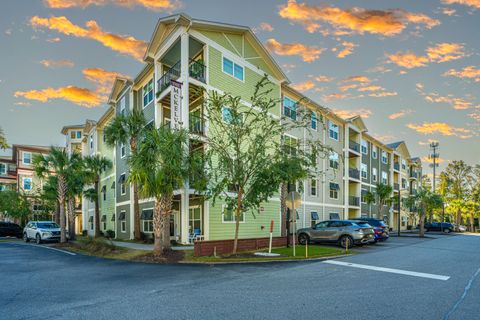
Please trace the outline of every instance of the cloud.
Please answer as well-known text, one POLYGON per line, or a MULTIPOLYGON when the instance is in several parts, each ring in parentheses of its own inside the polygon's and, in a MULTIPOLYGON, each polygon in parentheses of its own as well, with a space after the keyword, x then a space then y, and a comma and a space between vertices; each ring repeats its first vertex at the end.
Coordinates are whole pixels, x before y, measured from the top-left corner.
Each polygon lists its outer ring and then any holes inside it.
POLYGON ((347 119, 356 116, 360 116, 363 118, 368 118, 374 113, 369 109, 362 108, 353 110, 339 109, 333 109, 336 115, 337 115, 342 118, 347 119))
POLYGON ((433 139, 429 139, 426 141, 418 141, 418 144, 422 146, 430 145, 433 142, 438 142, 437 140, 433 139))
POLYGON ((442 75, 447 76, 451 76, 460 78, 465 79, 472 79, 476 82, 480 82, 480 69, 474 66, 467 66, 460 70, 450 69, 442 75))
POLYGON ((313 78, 318 82, 330 82, 334 80, 334 78, 333 77, 329 77, 324 75, 320 75, 313 78))
POLYGON ((388 134, 373 134, 372 136, 376 139, 384 143, 391 142, 389 141, 397 140, 395 136, 388 134))
POLYGON ((131 36, 119 35, 114 34, 103 31, 96 21, 92 20, 86 22, 86 29, 75 25, 64 16, 58 17, 42 18, 35 16, 30 19, 31 25, 35 28, 44 27, 51 30, 55 30, 63 34, 81 38, 86 38, 98 41, 107 47, 122 54, 131 56, 140 61, 142 61, 146 48, 146 43, 131 36))
POLYGON ((417 125, 412 123, 405 125, 409 128, 418 132, 419 133, 427 135, 430 134, 439 134, 443 136, 456 136, 463 139, 467 139, 473 137, 471 130, 463 128, 450 126, 449 124, 441 122, 425 122, 419 125, 417 125))
POLYGON ((112 87, 114 81, 116 77, 128 77, 118 72, 107 71, 103 69, 99 68, 89 68, 82 70, 83 76, 84 74, 85 79, 93 83, 96 87, 96 91, 100 94, 109 94, 112 87))
POLYGON ((119 0, 121 1, 113 0, 44 0, 45 5, 50 8, 57 9, 63 9, 76 7, 85 8, 92 5, 100 6, 113 5, 121 6, 130 8, 136 6, 142 6, 148 9, 156 11, 171 11, 177 8, 181 5, 181 1, 161 0, 119 0))
MULTIPOLYGON (((433 159, 427 156, 425 156, 421 158, 421 161, 425 163, 433 163, 433 159)), ((437 157, 436 159, 436 163, 440 164, 444 162, 445 160, 442 158, 437 157)))
POLYGON ((26 107, 31 106, 31 103, 29 102, 15 102, 14 104, 19 106, 26 107))
POLYGON ((439 9, 441 10, 441 14, 442 13, 449 16, 453 16, 456 12, 456 10, 452 8, 448 8, 444 7, 439 9))
POLYGON ((44 103, 52 99, 61 99, 72 102, 79 105, 84 106, 89 108, 97 106, 105 101, 100 95, 88 89, 74 86, 66 86, 68 87, 54 88, 49 87, 45 89, 39 90, 33 90, 24 92, 20 91, 15 92, 14 97, 23 97, 29 100, 34 100, 44 102, 44 103))
POLYGON ((53 37, 55 38, 50 38, 45 41, 52 43, 60 42, 62 40, 58 37, 53 37))
POLYGON ((266 22, 261 22, 259 26, 253 28, 254 33, 256 33, 260 31, 269 32, 275 31, 272 25, 266 22))
POLYGON ((367 33, 385 36, 394 36, 399 34, 410 24, 425 27, 429 29, 440 24, 439 20, 433 19, 424 14, 418 13, 413 13, 400 9, 376 10, 372 10, 356 7, 344 10, 333 6, 325 5, 309 5, 305 3, 299 3, 295 0, 288 0, 287 4, 280 7, 279 14, 282 18, 286 19, 292 22, 301 24, 309 32, 314 32, 318 30, 329 34, 329 31, 322 27, 321 23, 327 24, 332 28, 334 33, 338 35, 355 33, 356 34, 362 34, 367 33))
MULTIPOLYGON (((372 97, 379 97, 396 96, 398 92, 391 92, 385 91, 385 88, 379 85, 372 84, 373 80, 365 76, 359 75, 355 75, 344 79, 338 83, 337 83, 339 90, 343 92, 354 89, 361 93, 365 92, 366 93, 368 92, 367 96, 372 97)), ((362 94, 352 98, 362 98, 366 96, 362 94)))
POLYGON ((388 116, 388 119, 393 120, 394 120, 405 117, 405 116, 410 114, 414 112, 414 111, 409 109, 407 110, 400 110, 399 112, 393 113, 388 116))
POLYGON ((470 95, 465 98, 460 98, 456 97, 451 94, 441 95, 435 92, 427 93, 423 90, 424 88, 423 84, 417 82, 416 87, 417 91, 423 96, 425 100, 431 103, 444 103, 448 104, 457 110, 461 110, 470 109, 475 107, 479 108, 480 106, 476 106, 473 101, 474 97, 470 95))
POLYGON ((333 93, 329 94, 326 94, 322 96, 322 99, 327 102, 333 101, 335 100, 339 100, 348 98, 349 96, 348 94, 338 93, 333 93))
POLYGON ((69 67, 73 67, 75 64, 71 61, 67 59, 63 59, 65 60, 41 60, 40 63, 41 64, 45 67, 48 68, 52 68, 69 67))
POLYGON ((447 4, 459 4, 472 7, 478 9, 480 9, 480 1, 478 0, 442 0, 442 3, 447 4))
POLYGON ((306 81, 291 85, 293 86, 291 87, 298 91, 303 92, 310 90, 316 87, 314 82, 310 80, 306 80, 306 81))
POLYGON ((8 29, 4 31, 4 35, 5 34, 8 36, 12 35, 12 29, 8 29))
POLYGON ((368 96, 373 97, 382 97, 397 96, 398 94, 398 93, 394 91, 392 92, 388 92, 372 93, 368 94, 368 96))
POLYGON ((441 43, 426 49, 425 55, 418 55, 410 51, 404 52, 398 52, 394 54, 387 55, 388 61, 389 63, 393 63, 401 67, 409 69, 427 66, 428 63, 440 63, 460 59, 466 57, 467 55, 464 50, 464 46, 462 44, 454 43, 441 43))
POLYGON ((312 62, 319 59, 321 53, 326 49, 315 46, 309 46, 299 43, 283 44, 279 42, 275 39, 272 38, 267 40, 265 44, 268 49, 273 52, 279 55, 284 56, 294 56, 296 55, 301 57, 304 62, 312 62))
POLYGON ((368 85, 370 86, 365 86, 358 89, 358 91, 362 92, 369 91, 381 91, 386 89, 381 86, 377 85, 368 85))
POLYGON ((369 78, 365 76, 359 75, 353 75, 355 76, 350 76, 342 80, 342 82, 355 82, 366 83, 370 83, 372 80, 369 78))
POLYGON ((338 52, 337 57, 339 58, 343 58, 353 53, 353 49, 359 45, 357 45, 351 42, 342 42, 343 49, 342 50, 338 52))

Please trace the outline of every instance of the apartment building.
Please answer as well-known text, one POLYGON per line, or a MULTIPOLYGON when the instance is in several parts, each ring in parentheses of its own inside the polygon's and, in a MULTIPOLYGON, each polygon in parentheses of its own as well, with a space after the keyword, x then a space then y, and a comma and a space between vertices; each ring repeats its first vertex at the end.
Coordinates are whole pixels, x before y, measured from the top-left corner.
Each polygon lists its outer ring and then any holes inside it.
MULTIPOLYGON (((102 177, 101 190, 103 229, 113 228, 118 239, 133 239, 133 214, 132 187, 127 182, 129 173, 128 160, 130 149, 128 144, 119 144, 112 150, 103 144, 102 129, 112 117, 129 114, 136 108, 142 110, 149 126, 169 125, 173 127, 179 126, 188 129, 192 138, 190 148, 193 152, 202 152, 205 147, 205 138, 208 134, 208 124, 203 121, 205 93, 199 90, 225 92, 240 96, 244 105, 249 107, 255 84, 266 74, 273 85, 270 96, 279 101, 271 115, 285 121, 297 121, 298 109, 304 109, 309 120, 309 128, 292 130, 283 137, 285 143, 295 143, 308 137, 332 148, 326 158, 319 158, 312 177, 289 188, 301 191, 303 203, 298 210, 297 228, 303 228, 322 220, 356 218, 378 215, 376 204, 367 205, 361 196, 368 191, 373 191, 378 183, 390 184, 401 183, 402 170, 395 174, 395 161, 405 160, 408 170, 421 170, 421 163, 418 158, 412 159, 403 145, 386 145, 369 135, 361 116, 343 119, 330 110, 312 101, 293 89, 284 73, 248 27, 193 19, 183 13, 159 19, 144 56, 145 66, 134 79, 116 78, 108 102, 110 109, 98 122, 91 121, 80 127, 69 127, 65 134, 73 139, 67 148, 77 148, 78 131, 82 131, 81 148, 83 155, 98 153, 111 156, 115 167, 102 177)), ((189 235, 195 233, 205 240, 232 239, 234 234, 234 217, 221 202, 214 205, 187 185, 183 189, 175 191, 170 226, 171 239, 181 243, 189 243, 189 235)), ((268 227, 272 219, 275 223, 274 236, 280 236, 280 200, 276 196, 262 206, 258 216, 247 213, 241 219, 240 238, 264 237, 268 235, 268 227)), ((141 229, 144 234, 151 236, 153 229, 153 199, 140 199, 141 229)), ((93 234, 93 206, 84 200, 83 213, 83 228, 93 234)), ((394 226, 395 211, 384 207, 380 215, 394 226)), ((405 190, 412 190, 412 177, 405 170, 405 190)))
POLYGON ((0 191, 9 190, 16 190, 17 186, 17 181, 16 164, 12 157, 8 156, 0 156, 0 191))

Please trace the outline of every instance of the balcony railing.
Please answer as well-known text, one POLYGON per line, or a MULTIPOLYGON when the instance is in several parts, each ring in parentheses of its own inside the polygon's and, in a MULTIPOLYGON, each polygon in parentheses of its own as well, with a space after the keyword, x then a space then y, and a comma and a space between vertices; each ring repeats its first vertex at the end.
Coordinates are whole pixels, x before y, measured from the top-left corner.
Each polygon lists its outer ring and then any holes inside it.
POLYGON ((205 121, 201 116, 190 114, 189 117, 189 129, 190 133, 202 135, 204 135, 205 131, 205 121))
POLYGON ((400 164, 398 163, 394 163, 394 169, 398 171, 400 170, 400 164))
POLYGON ((165 72, 162 76, 157 82, 157 95, 160 95, 164 90, 170 86, 171 80, 175 80, 179 78, 180 76, 180 67, 181 65, 179 60, 177 63, 165 72))
POLYGON ((354 141, 350 140, 349 143, 349 148, 354 151, 359 152, 360 152, 360 144, 354 141))
POLYGON ((400 189, 400 185, 398 183, 394 183, 394 190, 399 190, 400 189))
POLYGON ((349 205, 352 206, 359 206, 360 204, 360 197, 352 196, 350 196, 349 199, 349 205))
POLYGON ((349 168, 349 177, 355 179, 359 180, 360 178, 360 171, 357 169, 353 168, 349 168))
POLYGON ((198 61, 191 60, 189 67, 189 76, 201 82, 206 83, 206 67, 202 62, 198 61))
POLYGON ((417 179, 418 177, 418 176, 417 172, 410 172, 410 177, 413 178, 417 179))

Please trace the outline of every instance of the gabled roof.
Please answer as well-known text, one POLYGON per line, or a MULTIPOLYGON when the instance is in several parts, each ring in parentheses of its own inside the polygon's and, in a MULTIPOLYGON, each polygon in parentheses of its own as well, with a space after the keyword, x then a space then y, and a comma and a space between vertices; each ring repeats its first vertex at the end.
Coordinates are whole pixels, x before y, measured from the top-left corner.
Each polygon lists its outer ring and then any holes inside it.
POLYGON ((351 123, 355 125, 361 132, 365 132, 368 131, 366 126, 363 120, 360 115, 357 115, 346 119, 346 121, 351 123))
POLYGON ((83 129, 84 127, 84 125, 71 125, 69 126, 65 126, 61 129, 61 133, 65 135, 67 134, 68 130, 73 129, 83 129))
POLYGON ((406 143, 403 141, 398 141, 396 142, 395 142, 387 144, 387 146, 393 149, 397 149, 402 143, 406 143))
POLYGON ((397 141, 399 142, 394 142, 386 145, 394 150, 404 154, 406 159, 410 159, 410 153, 405 142, 406 141, 397 141))
POLYGON ((172 28, 172 24, 202 30, 238 33, 242 33, 259 54, 271 68, 274 74, 280 81, 290 83, 286 75, 261 42, 249 27, 231 24, 210 21, 206 20, 194 19, 185 13, 181 13, 161 18, 159 19, 148 45, 144 58, 145 62, 151 61, 162 42, 175 28, 172 28))
POLYGON ((108 104, 115 104, 117 101, 118 94, 122 93, 121 92, 127 84, 131 84, 132 80, 128 78, 120 77, 117 76, 114 81, 111 92, 108 99, 108 104))

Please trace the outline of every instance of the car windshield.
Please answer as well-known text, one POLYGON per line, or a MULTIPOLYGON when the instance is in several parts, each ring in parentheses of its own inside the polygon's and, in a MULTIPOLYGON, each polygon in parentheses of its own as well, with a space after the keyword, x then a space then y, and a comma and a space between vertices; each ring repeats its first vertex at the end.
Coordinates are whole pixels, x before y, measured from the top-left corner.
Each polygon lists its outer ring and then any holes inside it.
POLYGON ((43 223, 37 223, 37 226, 38 228, 47 229, 59 228, 59 225, 54 222, 47 222, 43 223))
POLYGON ((360 227, 366 228, 370 228, 371 227, 367 222, 363 221, 356 221, 358 222, 354 223, 360 227))

